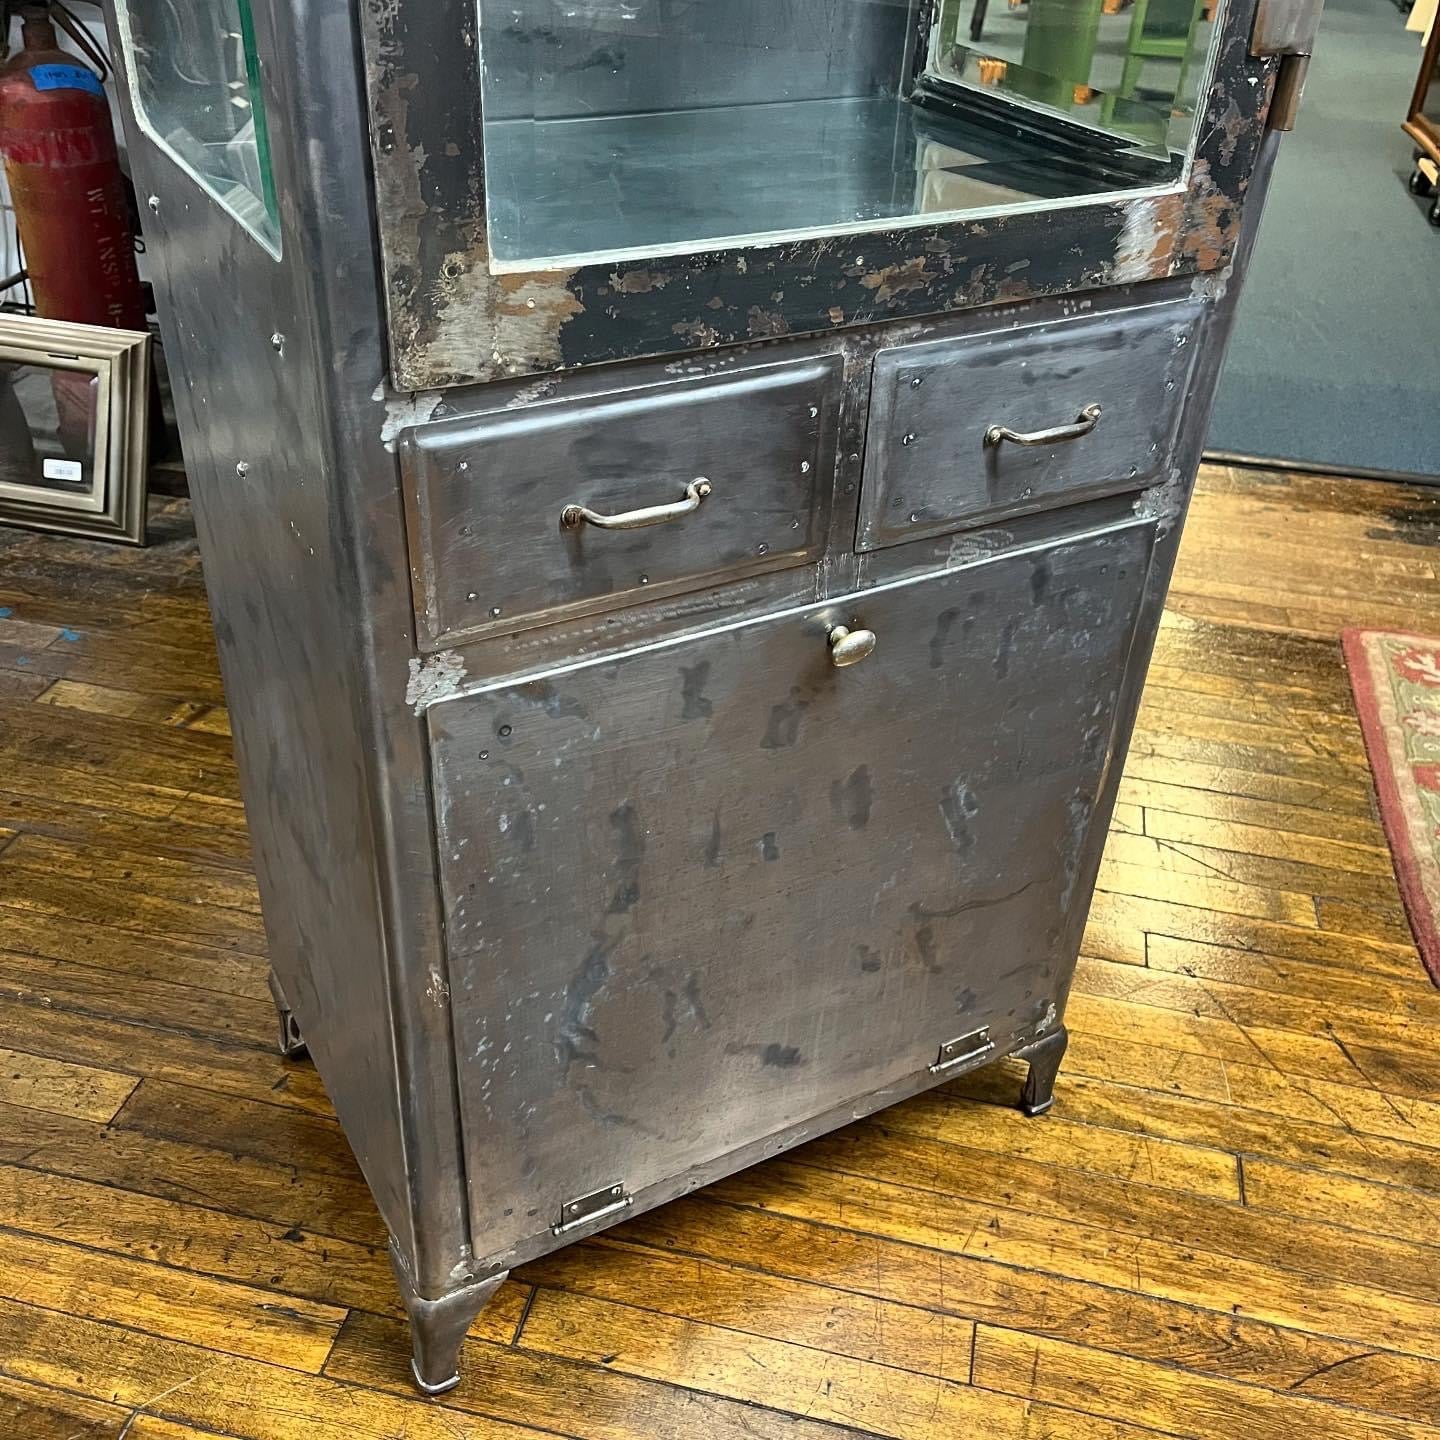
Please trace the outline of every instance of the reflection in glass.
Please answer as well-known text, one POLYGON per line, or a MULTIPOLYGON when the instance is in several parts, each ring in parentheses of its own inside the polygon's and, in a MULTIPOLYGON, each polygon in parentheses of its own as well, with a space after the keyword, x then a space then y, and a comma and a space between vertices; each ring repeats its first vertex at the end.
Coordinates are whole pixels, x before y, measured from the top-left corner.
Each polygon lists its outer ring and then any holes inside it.
POLYGON ((138 117, 159 143, 236 217, 275 251, 279 245, 279 224, 250 0, 209 0, 203 5, 174 0, 121 0, 117 7, 126 63, 138 117))
POLYGON ((480 0, 487 203, 492 262, 502 269, 585 258, 696 249, 719 242, 878 228, 891 223, 1171 184, 1183 175, 1213 30, 1202 0, 703 0, 480 0))
POLYGON ((0 484, 26 487, 49 497, 90 496, 96 485, 96 444, 100 381, 94 372, 0 362, 0 484))

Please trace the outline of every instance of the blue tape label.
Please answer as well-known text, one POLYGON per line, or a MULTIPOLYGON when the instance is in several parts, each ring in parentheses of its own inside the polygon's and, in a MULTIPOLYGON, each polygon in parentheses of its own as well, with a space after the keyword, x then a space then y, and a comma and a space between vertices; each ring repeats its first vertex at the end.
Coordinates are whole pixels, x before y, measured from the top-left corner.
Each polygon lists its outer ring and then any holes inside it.
POLYGON ((100 79, 86 67, 79 65, 47 64, 32 67, 29 72, 36 90, 75 89, 103 97, 104 91, 100 79))

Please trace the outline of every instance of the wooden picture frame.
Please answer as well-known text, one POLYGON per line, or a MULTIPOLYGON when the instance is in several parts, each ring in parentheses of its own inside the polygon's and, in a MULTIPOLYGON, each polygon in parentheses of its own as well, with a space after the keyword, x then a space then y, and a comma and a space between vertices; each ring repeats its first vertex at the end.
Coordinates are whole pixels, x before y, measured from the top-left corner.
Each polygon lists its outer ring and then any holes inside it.
POLYGON ((150 334, 19 315, 0 316, 0 523, 81 537, 144 545, 150 393, 150 334), (54 414, 54 433, 36 437, 25 401, 38 399, 54 414), (33 385, 33 372, 51 372, 50 395, 33 385), (76 438, 75 425, 89 421, 89 433, 76 438), (32 381, 28 398, 19 389, 26 378, 32 381))

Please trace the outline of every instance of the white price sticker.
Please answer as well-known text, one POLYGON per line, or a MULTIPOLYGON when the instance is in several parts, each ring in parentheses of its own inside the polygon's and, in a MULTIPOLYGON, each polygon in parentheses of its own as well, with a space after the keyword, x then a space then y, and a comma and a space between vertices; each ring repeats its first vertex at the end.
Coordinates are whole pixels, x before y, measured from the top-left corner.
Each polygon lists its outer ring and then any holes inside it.
POLYGON ((43 478, 65 482, 80 482, 83 478, 83 466, 80 462, 66 459, 45 458, 42 467, 43 478))

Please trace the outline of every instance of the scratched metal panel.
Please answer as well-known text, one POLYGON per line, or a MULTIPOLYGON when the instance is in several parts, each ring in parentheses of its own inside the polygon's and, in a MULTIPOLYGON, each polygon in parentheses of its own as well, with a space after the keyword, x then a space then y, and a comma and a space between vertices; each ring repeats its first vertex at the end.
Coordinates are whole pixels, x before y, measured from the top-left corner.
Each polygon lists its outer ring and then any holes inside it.
POLYGON ((880 350, 875 362, 857 548, 872 550, 951 530, 1150 485, 1169 463, 1194 349, 1191 342, 1202 309, 1191 300, 880 350), (1091 432, 1051 445, 987 444, 989 427, 1003 426, 1022 433, 1074 424, 1095 403, 1102 411, 1091 432))
POLYGON ((1088 891, 1081 860, 1115 740, 1116 706, 1150 562, 1154 526, 1135 522, 1111 531, 869 592, 440 703, 429 710, 460 1084, 476 1252, 498 1254, 553 1224, 564 1201, 618 1182, 635 1191, 925 1069, 945 1041, 986 1024, 999 1048, 1038 1024, 1067 987, 1088 891), (875 630, 875 654, 845 671, 830 665, 825 628, 840 619, 875 630))
POLYGON ((838 354, 733 372, 722 379, 685 381, 586 400, 439 422, 409 431, 400 449, 412 519, 413 565, 422 632, 430 644, 448 643, 463 632, 513 628, 700 586, 717 577, 780 569, 817 558, 823 548, 833 477, 843 365, 838 354), (697 477, 709 479, 712 489, 695 513, 640 530, 609 531, 588 525, 561 528, 564 507, 576 503, 606 515, 679 501, 697 477))
MULTIPOLYGON (((404 1261, 429 1278, 450 1275, 463 1253, 461 1215, 443 1213, 459 1185, 446 1031, 434 1028, 435 1006, 423 1004, 408 1037, 397 1040, 391 1014, 395 957, 417 968, 419 996, 440 959, 421 733, 397 683, 388 697, 376 694, 375 670, 402 676, 410 645, 403 526, 394 460, 379 444, 383 410, 371 397, 382 366, 383 311, 373 259, 359 77, 350 63, 358 20, 342 0, 289 0, 253 7, 284 240, 276 260, 139 125, 122 66, 116 78, 131 167, 142 197, 148 272, 154 282, 265 921, 268 953, 383 1218, 404 1261), (423 1058, 404 1047, 428 1044, 423 1058)), ((121 49, 110 6, 112 54, 121 49)))

